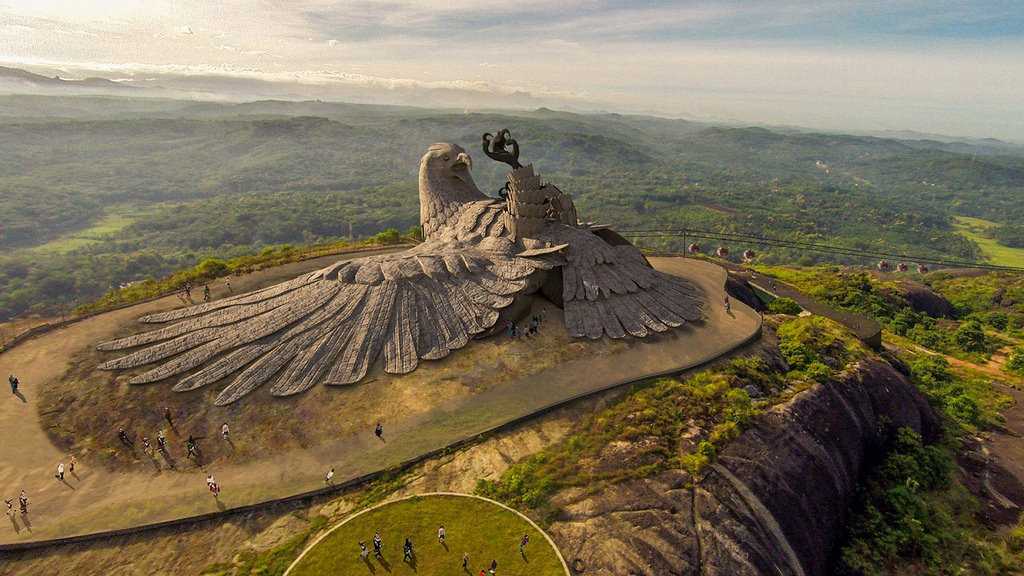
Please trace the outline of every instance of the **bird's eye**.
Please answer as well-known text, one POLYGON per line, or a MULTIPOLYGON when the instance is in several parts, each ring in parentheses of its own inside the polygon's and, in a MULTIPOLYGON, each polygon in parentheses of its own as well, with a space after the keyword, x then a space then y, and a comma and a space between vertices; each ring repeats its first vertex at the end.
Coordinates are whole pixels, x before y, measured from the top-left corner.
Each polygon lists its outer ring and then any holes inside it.
POLYGON ((444 161, 449 161, 450 159, 449 155, 444 155, 443 158, 444 161))

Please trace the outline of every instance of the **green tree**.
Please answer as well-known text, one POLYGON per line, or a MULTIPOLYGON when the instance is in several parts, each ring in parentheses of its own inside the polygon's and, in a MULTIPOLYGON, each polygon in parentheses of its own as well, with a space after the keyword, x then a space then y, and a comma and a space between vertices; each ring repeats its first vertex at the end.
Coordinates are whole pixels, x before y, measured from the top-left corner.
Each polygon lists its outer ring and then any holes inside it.
POLYGON ((1024 375, 1024 347, 1018 347, 1012 350, 1008 358, 1006 365, 1007 370, 1019 374, 1024 375))
POLYGON ((960 325, 954 333, 954 339, 958 347, 963 350, 969 352, 982 352, 986 350, 986 338, 982 324, 976 320, 968 320, 960 325))

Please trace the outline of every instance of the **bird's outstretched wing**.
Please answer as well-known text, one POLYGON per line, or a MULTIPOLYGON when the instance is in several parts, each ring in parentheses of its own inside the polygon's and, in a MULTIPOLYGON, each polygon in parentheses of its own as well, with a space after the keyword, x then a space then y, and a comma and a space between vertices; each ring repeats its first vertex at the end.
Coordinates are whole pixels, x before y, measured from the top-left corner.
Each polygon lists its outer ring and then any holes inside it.
POLYGON ((628 244, 613 246, 590 231, 550 222, 541 235, 550 242, 569 245, 562 270, 562 296, 566 328, 571 336, 596 339, 606 335, 611 338, 640 337, 701 320, 704 316, 705 296, 697 286, 684 279, 657 271, 651 267, 638 249, 628 244))
POLYGON ((403 375, 415 369, 420 359, 438 359, 467 344, 470 337, 494 326, 501 308, 509 305, 535 270, 552 266, 548 261, 515 257, 512 243, 506 237, 477 237, 468 242, 454 236, 426 242, 402 253, 341 262, 276 286, 206 304, 145 316, 142 322, 170 324, 165 327, 99 345, 100 350, 140 349, 101 365, 100 369, 117 370, 159 363, 155 368, 133 377, 129 382, 141 384, 183 375, 173 387, 175 391, 195 390, 238 372, 214 401, 220 406, 234 402, 272 379, 271 393, 278 396, 294 395, 316 384, 350 384, 361 380, 382 352, 386 372, 403 375))

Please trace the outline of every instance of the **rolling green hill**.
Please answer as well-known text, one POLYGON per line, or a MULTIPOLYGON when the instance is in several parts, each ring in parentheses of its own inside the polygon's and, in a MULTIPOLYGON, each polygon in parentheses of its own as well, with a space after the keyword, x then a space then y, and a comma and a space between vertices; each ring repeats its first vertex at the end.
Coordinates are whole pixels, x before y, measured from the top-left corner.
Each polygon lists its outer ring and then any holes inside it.
MULTIPOLYGON (((576 200, 582 218, 628 227, 671 226, 747 232, 852 246, 967 258, 982 256, 977 244, 957 233, 953 215, 974 216, 1005 224, 1023 215, 1024 157, 992 153, 996 148, 928 141, 715 126, 679 120, 612 114, 576 114, 556 111, 459 113, 453 111, 316 102, 257 102, 238 104, 102 97, 0 96, 0 318, 52 307, 62 300, 84 302, 119 284, 166 273, 209 255, 237 255, 255 252, 270 244, 320 242, 349 234, 366 237, 386 228, 405 229, 417 223, 416 172, 418 159, 432 141, 455 141, 475 155, 474 175, 483 190, 494 193, 503 184, 503 167, 479 153, 480 134, 508 126, 521 144, 524 159, 576 200)), ((811 264, 822 256, 774 249, 764 256, 769 261, 811 264)), ((658 248, 681 249, 681 240, 646 240, 658 248)))

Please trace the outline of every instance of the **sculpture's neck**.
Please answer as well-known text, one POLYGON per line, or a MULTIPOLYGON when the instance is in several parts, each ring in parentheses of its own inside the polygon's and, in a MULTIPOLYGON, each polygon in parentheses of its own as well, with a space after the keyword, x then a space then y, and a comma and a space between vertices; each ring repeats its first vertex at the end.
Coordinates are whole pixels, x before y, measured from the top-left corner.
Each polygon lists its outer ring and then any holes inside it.
POLYGON ((482 200, 487 198, 475 185, 467 173, 466 180, 437 173, 421 165, 419 178, 420 224, 423 231, 424 239, 428 238, 440 228, 454 223, 458 218, 461 206, 467 203, 482 200))

